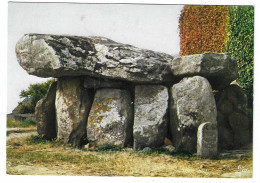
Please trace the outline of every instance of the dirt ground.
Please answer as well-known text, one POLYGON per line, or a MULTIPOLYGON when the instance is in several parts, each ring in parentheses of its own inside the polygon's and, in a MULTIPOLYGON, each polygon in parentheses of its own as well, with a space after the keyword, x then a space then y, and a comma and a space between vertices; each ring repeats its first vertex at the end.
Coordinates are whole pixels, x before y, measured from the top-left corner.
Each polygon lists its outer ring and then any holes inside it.
POLYGON ((33 145, 24 144, 26 138, 38 134, 34 131, 28 131, 9 133, 7 137, 7 155, 6 170, 7 174, 16 175, 66 175, 101 176, 133 176, 164 177, 211 177, 242 178, 248 178, 252 177, 252 157, 246 158, 242 157, 222 158, 215 160, 192 158, 191 159, 174 157, 164 154, 148 155, 135 153, 131 151, 107 153, 92 152, 83 150, 75 149, 65 146, 55 146, 43 144, 33 145))

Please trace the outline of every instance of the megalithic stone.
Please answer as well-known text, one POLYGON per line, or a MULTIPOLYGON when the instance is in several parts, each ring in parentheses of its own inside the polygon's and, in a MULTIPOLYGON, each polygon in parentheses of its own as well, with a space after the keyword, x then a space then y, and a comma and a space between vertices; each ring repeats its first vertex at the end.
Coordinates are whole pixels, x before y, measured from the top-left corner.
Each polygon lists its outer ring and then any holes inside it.
POLYGON ((211 86, 206 78, 199 76, 185 78, 178 83, 173 85, 170 93, 171 97, 170 106, 170 130, 174 147, 178 149, 192 153, 196 153, 197 137, 197 130, 200 124, 210 121, 215 124, 217 124, 217 112, 215 100, 213 95, 211 86))
POLYGON ((134 141, 134 149, 140 150, 146 147, 159 147, 164 144, 164 140, 167 134, 168 120, 168 103, 169 99, 167 87, 160 85, 137 85, 135 88, 134 116, 134 125, 133 129, 134 141))
POLYGON ((124 147, 131 144, 132 137, 133 117, 133 106, 131 96, 129 90, 119 89, 104 88, 102 89, 98 89, 95 94, 94 101, 89 114, 87 126, 87 138, 91 145, 95 145, 99 146, 104 145, 112 145, 120 147, 124 147))
POLYGON ((56 107, 57 131, 58 131, 57 136, 58 140, 64 141, 65 143, 69 143, 75 147, 80 147, 86 139, 86 132, 87 118, 92 104, 93 98, 93 90, 85 90, 83 87, 83 82, 82 78, 76 77, 67 77, 65 78, 61 78, 58 80, 55 105, 56 107))
POLYGON ((56 130, 56 121, 55 104, 56 90, 57 86, 57 82, 56 81, 51 84, 45 97, 38 101, 36 106, 35 109, 35 115, 37 123, 37 130, 38 134, 44 138, 48 139, 52 139, 56 138, 57 135, 56 130))
POLYGON ((171 55, 138 48, 130 45, 119 43, 103 37, 85 37, 62 35, 26 34, 20 39, 16 45, 16 52, 19 64, 30 74, 41 77, 51 77, 74 76, 87 75, 95 77, 100 77, 114 79, 124 80, 141 83, 157 83, 172 82, 173 76, 170 67, 173 58, 171 55))
POLYGON ((172 71, 174 75, 175 76, 179 78, 196 76, 200 76, 204 77, 208 79, 213 88, 220 89, 222 89, 226 87, 234 80, 238 78, 238 68, 235 60, 231 59, 229 55, 225 53, 205 53, 203 54, 199 54, 184 56, 179 56, 174 58, 172 64, 172 71))
POLYGON ((197 155, 202 157, 205 158, 213 158, 217 156, 218 154, 218 133, 217 124, 209 122, 207 122, 202 124, 201 124, 198 129, 197 136, 197 155))

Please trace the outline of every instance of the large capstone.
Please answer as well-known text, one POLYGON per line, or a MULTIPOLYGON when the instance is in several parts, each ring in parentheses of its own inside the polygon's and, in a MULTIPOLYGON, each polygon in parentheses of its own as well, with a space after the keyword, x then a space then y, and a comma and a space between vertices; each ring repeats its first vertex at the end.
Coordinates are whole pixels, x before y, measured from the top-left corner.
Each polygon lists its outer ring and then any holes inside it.
POLYGON ((217 118, 217 113, 215 101, 212 91, 211 85, 209 83, 207 79, 200 76, 191 77, 185 78, 178 83, 172 86, 170 93, 171 98, 170 107, 170 129, 173 143, 176 148, 192 153, 196 152, 197 136, 197 130, 199 125, 206 122, 210 122, 217 125, 216 116, 217 118))
POLYGON ((217 156, 218 152, 218 135, 217 124, 215 123, 207 122, 202 124, 198 127, 197 138, 197 155, 202 157, 205 158, 213 158, 217 156))
POLYGON ((55 106, 56 104, 56 115, 58 132, 57 137, 58 139, 69 143, 73 146, 78 147, 82 146, 86 139, 86 133, 87 117, 89 113, 92 103, 93 98, 93 94, 92 90, 85 90, 82 85, 83 85, 83 79, 75 77, 71 78, 65 77, 67 78, 60 78, 58 81, 57 88, 55 106))
POLYGON ((157 85, 137 85, 135 88, 134 121, 133 133, 134 135, 134 149, 140 150, 146 147, 159 147, 164 144, 164 140, 167 134, 168 117, 168 90, 165 86, 157 85))
POLYGON ((172 66, 172 71, 174 75, 180 78, 190 76, 202 76, 208 79, 211 84, 213 88, 224 88, 227 86, 234 80, 238 77, 238 70, 237 66, 236 61, 232 60, 226 53, 203 53, 205 54, 200 54, 184 56, 180 56, 173 59, 172 66))
POLYGON ((86 76, 84 78, 84 88, 90 89, 107 88, 127 89, 133 85, 130 82, 117 80, 106 79, 100 78, 98 78, 86 76))
POLYGON ((94 101, 91 110, 89 114, 87 128, 87 138, 91 145, 95 145, 99 146, 104 145, 112 145, 120 147, 124 147, 131 144, 132 135, 133 117, 133 106, 131 96, 129 91, 120 89, 110 89, 104 88, 106 89, 98 89, 95 94, 94 101))
POLYGON ((87 75, 91 76, 132 81, 140 83, 157 83, 170 82, 173 80, 173 76, 170 67, 173 57, 164 53, 161 53, 142 49, 129 45, 115 42, 109 39, 102 37, 85 37, 61 35, 25 34, 18 42, 16 46, 16 53, 20 65, 30 74, 41 77, 51 77, 74 76, 87 75))
POLYGON ((57 133, 56 132, 56 121, 55 104, 56 90, 57 86, 57 82, 53 82, 50 86, 47 93, 45 97, 38 101, 36 106, 35 109, 35 116, 37 123, 37 130, 38 134, 44 138, 48 139, 52 139, 56 138, 57 133))

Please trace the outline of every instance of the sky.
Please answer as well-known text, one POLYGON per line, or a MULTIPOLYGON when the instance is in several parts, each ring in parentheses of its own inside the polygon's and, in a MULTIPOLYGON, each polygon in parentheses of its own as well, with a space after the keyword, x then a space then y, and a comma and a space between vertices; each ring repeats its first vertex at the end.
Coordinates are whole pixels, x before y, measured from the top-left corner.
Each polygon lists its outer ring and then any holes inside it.
POLYGON ((178 21, 183 5, 153 5, 131 4, 94 4, 48 3, 8 3, 8 4, 8 52, 7 75, 7 113, 11 113, 13 109, 17 106, 18 102, 22 100, 19 96, 20 91, 28 88, 30 84, 40 82, 46 81, 46 78, 41 78, 27 74, 18 63, 15 52, 15 46, 18 41, 24 34, 29 33, 56 34, 66 34, 82 36, 101 36, 109 38, 115 41, 132 45, 142 48, 166 53, 174 55, 178 54, 180 49, 178 26, 178 21))

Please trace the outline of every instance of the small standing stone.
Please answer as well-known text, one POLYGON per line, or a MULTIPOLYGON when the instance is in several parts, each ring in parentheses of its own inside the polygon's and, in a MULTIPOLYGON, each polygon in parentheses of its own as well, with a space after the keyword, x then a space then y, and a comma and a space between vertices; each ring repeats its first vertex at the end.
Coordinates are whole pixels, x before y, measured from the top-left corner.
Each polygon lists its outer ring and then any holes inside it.
POLYGON ((217 156, 218 152, 217 148, 218 142, 218 136, 217 129, 217 125, 209 122, 208 122, 201 124, 198 129, 197 138, 197 155, 202 157, 205 158, 212 158, 217 156))

